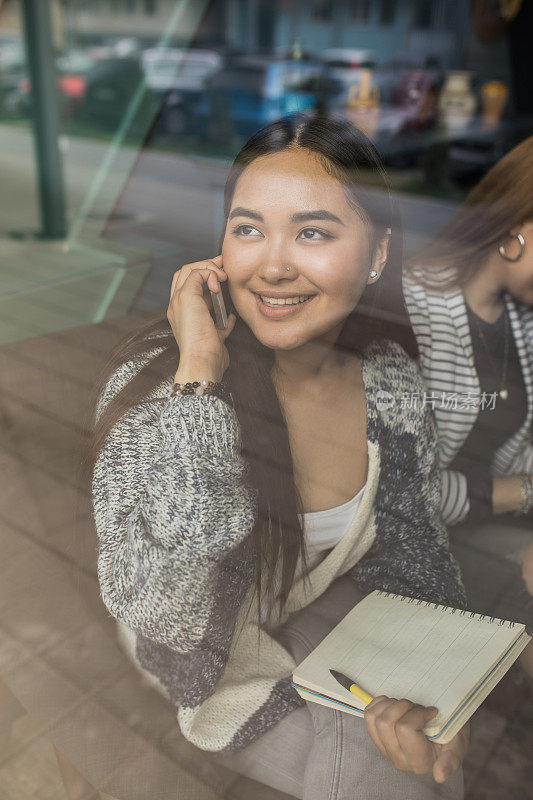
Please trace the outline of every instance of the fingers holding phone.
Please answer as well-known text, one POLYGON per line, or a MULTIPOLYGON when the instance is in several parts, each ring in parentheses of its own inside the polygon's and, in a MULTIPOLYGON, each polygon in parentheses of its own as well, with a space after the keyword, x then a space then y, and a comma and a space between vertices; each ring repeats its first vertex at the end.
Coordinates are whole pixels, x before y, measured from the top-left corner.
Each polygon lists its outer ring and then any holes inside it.
POLYGON ((219 299, 223 297, 221 287, 227 280, 227 276, 222 268, 222 256, 185 265, 173 275, 170 298, 167 315, 180 351, 180 367, 184 364, 200 364, 207 366, 221 378, 229 363, 229 354, 223 343, 233 329, 236 319, 235 313, 228 314, 225 302, 223 311, 219 299), (205 295, 207 287, 216 304, 211 313, 205 295), (214 308, 218 308, 221 323, 226 322, 225 327, 217 327, 214 308))
POLYGON ((171 301, 175 291, 182 288, 186 280, 194 270, 205 269, 210 270, 213 274, 207 276, 207 284, 210 290, 217 292, 220 280, 226 280, 227 278, 222 266, 222 256, 216 256, 215 258, 203 260, 186 264, 175 272, 172 280, 170 296, 171 301))

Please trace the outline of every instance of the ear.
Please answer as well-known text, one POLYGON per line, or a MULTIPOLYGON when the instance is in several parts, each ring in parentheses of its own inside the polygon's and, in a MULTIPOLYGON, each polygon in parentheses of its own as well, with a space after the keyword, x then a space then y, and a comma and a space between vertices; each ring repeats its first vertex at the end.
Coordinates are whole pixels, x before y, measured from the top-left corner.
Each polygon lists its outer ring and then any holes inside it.
POLYGON ((523 226, 517 226, 519 227, 514 227, 508 231, 508 235, 509 237, 516 238, 517 234, 521 232, 521 227, 523 226))
POLYGON ((375 271, 378 276, 372 279, 369 277, 367 284, 374 284, 379 278, 386 264, 388 257, 391 231, 388 227, 386 232, 383 236, 377 243, 374 252, 370 269, 370 271, 375 271))

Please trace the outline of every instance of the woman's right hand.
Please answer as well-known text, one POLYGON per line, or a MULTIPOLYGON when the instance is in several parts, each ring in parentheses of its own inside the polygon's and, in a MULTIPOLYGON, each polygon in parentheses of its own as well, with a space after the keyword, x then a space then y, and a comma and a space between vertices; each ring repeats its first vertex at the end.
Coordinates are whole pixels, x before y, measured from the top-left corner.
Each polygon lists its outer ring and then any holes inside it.
POLYGON ((202 293, 205 282, 213 292, 221 292, 219 282, 228 279, 222 268, 222 255, 185 265, 174 273, 167 316, 180 351, 180 361, 175 380, 181 382, 205 379, 216 381, 220 381, 229 365, 229 355, 224 343, 235 325, 236 317, 233 312, 229 315, 227 328, 222 330, 217 328, 202 293))

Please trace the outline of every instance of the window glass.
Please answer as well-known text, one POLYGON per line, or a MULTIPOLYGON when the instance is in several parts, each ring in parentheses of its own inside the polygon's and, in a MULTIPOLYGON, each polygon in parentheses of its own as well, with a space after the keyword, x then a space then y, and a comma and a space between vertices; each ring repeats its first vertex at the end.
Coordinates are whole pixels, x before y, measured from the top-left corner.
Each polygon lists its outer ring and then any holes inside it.
MULTIPOLYGON (((361 363, 360 339, 299 391, 278 392, 272 381, 274 360, 285 354, 287 387, 296 386, 318 349, 299 350, 303 334, 329 348, 354 301, 354 264, 361 255, 364 320, 341 334, 366 336, 377 313, 381 339, 418 335, 419 359, 413 367, 396 348, 391 370, 404 389, 368 399, 369 437, 377 424, 399 419, 397 435, 380 434, 379 475, 371 473, 362 498, 371 523, 363 537, 373 548, 352 571, 367 569, 365 590, 392 586, 429 596, 456 581, 453 562, 435 571, 449 544, 465 581, 468 610, 533 627, 531 517, 526 515, 531 467, 533 252, 531 188, 533 0, 4 0, 0 10, 0 799, 159 800, 302 796, 296 768, 283 766, 293 740, 309 742, 315 733, 275 737, 275 776, 239 774, 190 740, 196 722, 208 730, 215 715, 196 715, 195 701, 224 689, 228 698, 215 745, 225 748, 235 723, 237 742, 297 705, 286 650, 272 671, 233 614, 240 602, 233 591, 255 575, 256 562, 230 564, 258 548, 254 502, 235 508, 265 466, 278 495, 260 507, 262 520, 279 508, 290 515, 263 530, 290 543, 301 510, 325 512, 356 502, 368 468, 362 422, 346 392, 361 395, 359 382, 341 368, 361 363), (168 397, 185 350, 166 313, 184 267, 214 260, 230 235, 238 258, 228 261, 226 303, 238 305, 239 323, 225 341, 235 382, 247 374, 261 393, 243 399, 237 411, 255 414, 237 451, 225 438, 239 431, 231 414, 218 426, 222 401, 168 397), (344 164, 359 202, 376 215, 375 239, 352 208, 354 227, 323 218, 278 224, 280 210, 290 199, 292 212, 328 211, 331 196, 318 187, 302 210, 291 179, 258 196, 255 181, 249 207, 266 218, 226 222, 233 160, 253 135, 256 149, 270 130, 277 148, 286 120, 294 114, 352 125, 313 144, 337 155, 326 179, 336 181, 344 164), (130 384, 113 407, 121 434, 106 436, 98 426, 96 402, 120 358, 132 363, 134 343, 142 330, 160 337, 168 351, 145 376, 156 398, 127 400, 130 384), (462 279, 431 298, 422 281, 410 296, 406 276, 413 265, 443 273, 456 268, 462 279), (84 468, 96 431, 108 455, 97 494, 84 468), (170 702, 153 673, 139 670, 140 659, 151 668, 169 665, 170 702), (236 677, 225 669, 225 653, 253 653, 236 677), (213 588, 211 545, 222 540, 223 570, 213 588), (370 262, 389 242, 391 253, 376 280, 370 262), (250 693, 258 701, 249 719, 240 713, 250 693), (200 690, 188 681, 198 670, 210 679, 200 690), (232 361, 232 336, 248 350, 232 361), (164 562, 173 591, 155 577, 164 562), (422 297, 422 308, 407 316, 412 296, 422 297), (107 522, 97 530, 94 498, 107 522), (193 622, 188 641, 182 639, 184 617, 193 622), (370 164, 375 147, 383 173, 370 164), (259 677, 241 691, 244 674, 259 677), (289 437, 291 418, 301 435, 289 437), (393 482, 382 490, 382 472, 393 482)), ((530 751, 533 709, 522 660, 475 713, 464 771, 467 799, 533 797, 530 751)), ((366 376, 382 381, 385 360, 366 376)), ((208 314, 208 291, 195 305, 208 314)), ((292 637, 282 629, 273 651, 292 637)), ((308 748, 319 759, 328 748, 308 748)))

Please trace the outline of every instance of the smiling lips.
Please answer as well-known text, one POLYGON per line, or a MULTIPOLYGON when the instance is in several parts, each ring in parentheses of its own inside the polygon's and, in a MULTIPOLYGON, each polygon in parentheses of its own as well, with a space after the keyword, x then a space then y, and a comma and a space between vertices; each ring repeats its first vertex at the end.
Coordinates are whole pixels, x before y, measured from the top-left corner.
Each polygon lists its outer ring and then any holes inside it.
POLYGON ((273 297, 262 295, 260 295, 262 301, 267 305, 295 305, 299 303, 304 302, 309 299, 310 295, 302 295, 284 298, 278 297, 273 297))
POLYGON ((256 293, 255 296, 258 307, 263 316, 272 319, 280 319, 299 312, 308 303, 312 300, 315 295, 286 295, 284 296, 260 295, 256 293))

